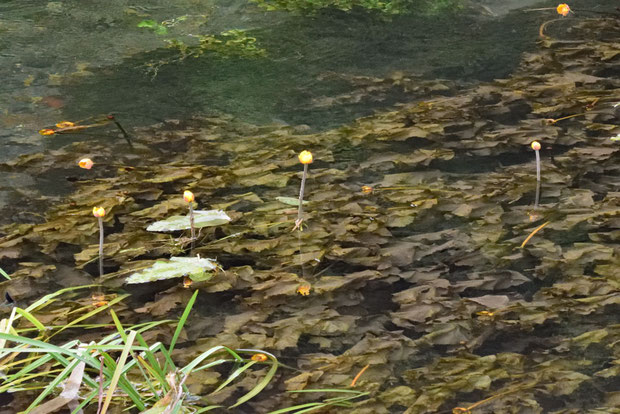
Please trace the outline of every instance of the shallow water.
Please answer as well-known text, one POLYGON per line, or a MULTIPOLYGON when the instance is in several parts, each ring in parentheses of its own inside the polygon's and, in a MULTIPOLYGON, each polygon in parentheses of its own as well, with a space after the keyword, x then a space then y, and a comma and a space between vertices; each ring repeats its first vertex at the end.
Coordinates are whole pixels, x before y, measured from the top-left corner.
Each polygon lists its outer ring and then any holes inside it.
MULTIPOLYGON (((180 240, 144 230, 149 223, 186 210, 179 194, 193 188, 200 208, 224 208, 234 220, 228 225, 204 229, 195 252, 218 260, 224 270, 208 281, 193 284, 201 293, 178 358, 182 361, 215 344, 266 349, 300 371, 285 371, 272 393, 238 412, 265 412, 300 400, 282 393, 297 386, 346 388, 360 368, 370 364, 359 385, 372 394, 351 413, 442 412, 491 398, 484 412, 551 412, 559 410, 610 410, 617 398, 618 321, 618 150, 609 138, 618 132, 618 61, 614 54, 620 27, 606 20, 604 36, 597 29, 599 22, 561 21, 547 30, 553 37, 540 47, 535 44, 540 23, 550 18, 532 12, 429 18, 396 18, 389 22, 358 13, 326 12, 312 18, 260 12, 239 2, 191 10, 210 15, 207 26, 177 27, 183 34, 246 27, 268 53, 266 58, 241 59, 204 56, 162 66, 154 77, 144 64, 172 56, 154 33, 135 30, 136 13, 148 13, 159 21, 186 12, 185 4, 157 5, 146 11, 119 1, 94 25, 76 23, 96 14, 76 2, 3 8, 18 15, 24 31, 10 32, 17 41, 4 46, 2 57, 15 67, 18 48, 28 57, 0 91, 13 99, 4 117, 8 156, 43 146, 56 149, 2 165, 8 200, 4 217, 17 225, 3 230, 1 266, 16 277, 4 286, 20 303, 57 288, 90 283, 97 274, 96 224, 90 213, 93 204, 106 206, 105 285, 108 293, 133 293, 117 310, 127 322, 176 316, 191 294, 176 279, 139 285, 123 285, 126 276, 154 260, 179 254, 180 240), (62 119, 73 120, 111 112, 130 129, 136 148, 130 150, 114 128, 93 129, 89 134, 64 135, 44 141, 34 131, 62 119), (291 233, 296 210, 275 197, 296 197, 301 173, 295 155, 303 148, 316 153, 307 186, 306 229, 291 233), (543 189, 540 208, 534 208, 535 170, 530 140, 543 141, 543 189), (88 172, 74 166, 81 156, 93 156, 97 166, 88 172), (544 120, 581 113, 585 114, 552 124, 544 120), (308 283, 311 295, 301 297, 296 290, 308 283), (541 227, 525 248, 523 240, 541 227), (609 37, 611 43, 583 41, 609 37), (34 36, 32 26, 50 36, 34 36), (60 31, 72 19, 71 32, 60 31), (34 72, 31 86, 21 85, 34 72), (85 43, 81 30, 93 36, 85 43)), ((76 306, 70 300, 55 305, 59 316, 76 306)))
POLYGON ((0 48, 1 100, 5 103, 0 124, 4 160, 46 142, 35 133, 41 128, 63 120, 74 120, 114 112, 129 126, 147 124, 172 117, 186 118, 196 114, 225 112, 256 123, 306 124, 319 129, 336 126, 398 102, 419 98, 397 88, 380 97, 360 97, 330 104, 329 99, 356 92, 349 78, 353 76, 388 77, 396 72, 428 78, 449 78, 461 83, 505 76, 514 68, 522 51, 533 48, 535 38, 534 29, 540 18, 532 14, 514 12, 500 17, 469 14, 443 17, 397 17, 389 21, 363 13, 325 12, 311 18, 264 12, 244 1, 224 2, 153 2, 144 8, 125 1, 114 0, 102 5, 77 1, 40 2, 36 1, 7 1, 0 5, 0 27, 3 37, 0 48), (245 29, 266 52, 268 57, 252 59, 226 58, 212 54, 164 65, 155 78, 148 72, 147 63, 154 60, 174 58, 174 51, 164 49, 166 40, 176 38, 190 43, 200 34, 217 33, 231 29, 245 29), (160 35, 136 25, 143 19, 162 21, 186 15, 188 19, 170 27, 167 35, 160 35))

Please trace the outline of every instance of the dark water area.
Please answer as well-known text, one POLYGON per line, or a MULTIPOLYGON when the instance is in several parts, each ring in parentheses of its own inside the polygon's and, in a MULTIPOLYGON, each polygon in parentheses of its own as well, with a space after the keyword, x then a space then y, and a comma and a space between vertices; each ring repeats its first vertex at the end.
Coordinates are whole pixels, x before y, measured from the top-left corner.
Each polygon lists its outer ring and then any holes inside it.
POLYGON ((541 19, 533 13, 514 12, 500 16, 490 16, 478 10, 431 17, 399 16, 388 18, 359 11, 353 13, 323 11, 311 18, 279 12, 268 13, 244 2, 211 2, 139 7, 123 1, 109 2, 104 9, 81 2, 9 2, 1 4, 3 40, 0 46, 3 82, 0 93, 5 102, 2 132, 5 159, 24 151, 31 151, 45 142, 36 133, 40 128, 64 120, 77 120, 114 112, 129 126, 144 125, 170 118, 187 118, 197 114, 225 113, 259 124, 280 123, 309 125, 312 129, 324 129, 342 124, 399 102, 406 102, 424 97, 396 86, 376 97, 361 93, 354 77, 418 76, 423 79, 446 78, 459 84, 504 77, 514 69, 522 52, 534 47, 535 29, 541 19), (237 29, 244 29, 266 53, 266 57, 236 58, 214 53, 178 61, 178 51, 166 48, 165 40, 179 39, 190 44, 201 34, 237 29), (189 23, 171 24, 168 35, 160 35, 136 25, 147 17, 161 21, 187 15, 189 23), (159 60, 167 61, 154 74, 148 65, 159 60))
MULTIPOLYGON (((32 313, 52 329, 110 303, 123 325, 179 318, 196 291, 196 302, 172 356, 180 368, 208 349, 221 345, 271 354, 282 364, 268 387, 242 406, 213 412, 267 413, 297 404, 326 402, 322 412, 365 414, 418 413, 614 413, 620 403, 620 248, 620 148, 620 23, 615 1, 581 1, 567 17, 559 18, 554 4, 513 1, 472 3, 461 11, 431 16, 381 16, 360 11, 322 11, 310 16, 265 11, 243 1, 152 3, 146 7, 115 0, 104 5, 80 2, 3 2, 0 7, 2 97, 0 191, 0 267, 13 277, 0 285, 23 308, 55 290, 98 283, 97 289, 70 290, 32 313), (196 210, 224 210, 229 219, 200 228, 193 243, 187 231, 153 232, 152 223, 188 213, 184 190, 195 193, 196 210), (323 388, 365 393, 352 403, 330 404, 331 394, 295 394, 288 391, 323 388), (36 131, 64 120, 93 126, 44 137, 36 131), (297 202, 303 170, 297 155, 303 150, 312 150, 301 214, 297 202), (172 40, 213 42, 209 51, 164 47, 172 40), (136 26, 145 19, 166 23, 166 34, 142 27, 136 26), (99 222, 104 227, 103 276, 99 276, 99 222), (208 35, 238 29, 219 38, 234 40, 224 49, 208 35), (112 121, 100 115, 112 114, 129 132, 131 145, 112 121), (92 170, 79 168, 76 161, 88 157, 95 161, 92 170), (542 181, 537 184, 535 148, 542 162, 542 181), (107 211, 100 221, 92 216, 96 205, 107 211)), ((212 392, 232 370, 226 365, 191 374, 184 402, 195 408, 214 404, 231 405, 263 378, 269 365, 253 366, 222 392, 212 392)), ((71 340, 97 341, 113 327, 109 312, 92 313, 85 328, 68 329, 46 340, 59 345, 71 340)), ((175 327, 162 323, 144 335, 150 341, 170 342, 175 327)), ((31 403, 34 393, 15 393, 16 407, 31 403)))

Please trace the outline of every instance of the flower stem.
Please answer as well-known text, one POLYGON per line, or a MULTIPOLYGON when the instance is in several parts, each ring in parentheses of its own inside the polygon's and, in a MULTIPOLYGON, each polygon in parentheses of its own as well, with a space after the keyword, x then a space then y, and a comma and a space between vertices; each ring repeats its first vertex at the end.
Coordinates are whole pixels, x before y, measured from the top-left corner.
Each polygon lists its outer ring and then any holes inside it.
POLYGON ((108 115, 108 119, 112 121, 120 131, 127 142, 132 149, 133 145, 130 137, 126 130, 123 127, 116 119, 113 115, 108 115))
POLYGON ((541 177, 541 168, 540 155, 539 150, 535 150, 536 160, 536 174, 537 182, 536 191, 535 204, 535 208, 538 208, 539 201, 540 197, 541 177))
POLYGON ((98 221, 100 234, 99 243, 99 269, 100 276, 101 278, 104 274, 103 265, 103 254, 104 234, 103 221, 102 217, 98 217, 98 221))
POLYGON ((195 233, 195 225, 194 212, 192 204, 193 203, 189 203, 189 213, 190 221, 191 241, 191 249, 193 252, 195 239, 196 238, 195 233))
POLYGON ((307 176, 308 168, 308 164, 304 164, 304 168, 303 173, 300 189, 299 199, 298 212, 298 219, 297 217, 298 222, 302 219, 303 211, 303 201, 305 188, 305 184, 307 176))

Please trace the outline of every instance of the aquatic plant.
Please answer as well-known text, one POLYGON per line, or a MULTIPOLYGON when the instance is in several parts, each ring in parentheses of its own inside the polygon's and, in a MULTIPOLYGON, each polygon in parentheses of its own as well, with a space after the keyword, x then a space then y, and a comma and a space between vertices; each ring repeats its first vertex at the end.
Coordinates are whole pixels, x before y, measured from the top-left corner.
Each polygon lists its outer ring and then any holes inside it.
POLYGON ((189 209, 189 220, 191 232, 191 237, 192 243, 193 243, 196 237, 195 232, 195 222, 193 206, 194 199, 194 195, 191 191, 187 190, 185 191, 184 192, 183 197, 184 201, 188 203, 189 209))
POLYGON ((539 203, 540 194, 541 180, 541 167, 540 154, 539 152, 541 148, 541 144, 537 141, 533 141, 531 144, 531 148, 535 151, 536 163, 536 183, 537 181, 536 189, 535 204, 535 208, 537 208, 539 203))
POLYGON ((298 229, 302 230, 304 197, 305 185, 307 177, 308 171, 308 165, 313 162, 313 156, 310 151, 304 150, 298 156, 299 161, 304 165, 303 173, 300 187, 298 203, 298 210, 297 219, 293 230, 298 229))
POLYGON ((99 273, 102 277, 104 273, 103 268, 103 251, 104 237, 103 218, 106 213, 105 209, 102 207, 93 207, 92 211, 94 216, 98 219, 99 233, 99 273))
POLYGON ((220 34, 192 34, 190 38, 186 39, 177 37, 165 40, 168 48, 176 52, 173 56, 151 61, 146 64, 146 70, 149 75, 153 79, 157 76, 159 71, 163 66, 182 61, 188 58, 197 58, 206 54, 210 54, 222 59, 237 57, 238 58, 250 59, 261 58, 267 56, 267 51, 259 46, 256 38, 251 36, 244 30, 232 30, 222 31, 220 34), (198 40, 198 44, 194 43, 198 40))
POLYGON ((413 0, 409 1, 393 0, 315 0, 311 1, 305 0, 250 0, 268 11, 279 10, 284 10, 292 12, 312 14, 324 9, 334 9, 348 11, 356 8, 358 9, 377 12, 383 15, 394 15, 414 13, 432 15, 457 12, 463 9, 465 4, 464 0, 413 0))

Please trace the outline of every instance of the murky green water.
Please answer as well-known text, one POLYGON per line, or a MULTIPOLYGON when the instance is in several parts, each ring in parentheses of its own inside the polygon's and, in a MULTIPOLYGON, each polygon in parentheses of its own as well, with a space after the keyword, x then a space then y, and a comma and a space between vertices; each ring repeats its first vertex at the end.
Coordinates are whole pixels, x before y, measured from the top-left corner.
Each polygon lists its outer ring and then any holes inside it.
POLYGON ((432 18, 396 17, 389 21, 363 13, 325 12, 311 18, 279 13, 266 13, 244 1, 152 3, 144 7, 125 1, 110 1, 105 6, 78 1, 52 2, 7 1, 0 4, 2 40, 0 54, 3 82, 0 93, 4 102, 1 124, 5 159, 42 143, 35 131, 63 119, 74 120, 114 112, 128 125, 144 125, 172 117, 185 118, 204 113, 227 113, 255 123, 273 123, 305 124, 320 129, 336 126, 390 105, 425 97, 395 87, 378 96, 360 90, 351 78, 357 76, 389 77, 396 72, 428 78, 448 78, 459 84, 505 76, 513 69, 523 51, 533 48, 538 17, 531 14, 513 13, 499 17, 478 15, 474 12, 432 18), (245 59, 211 54, 163 65, 155 77, 148 70, 148 63, 159 60, 175 60, 174 50, 165 49, 165 40, 180 39, 190 44, 198 35, 219 33, 231 29, 245 29, 268 54, 263 58, 245 59), (161 35, 136 25, 143 20, 165 21, 187 15, 187 20, 170 26, 167 34, 161 35))

